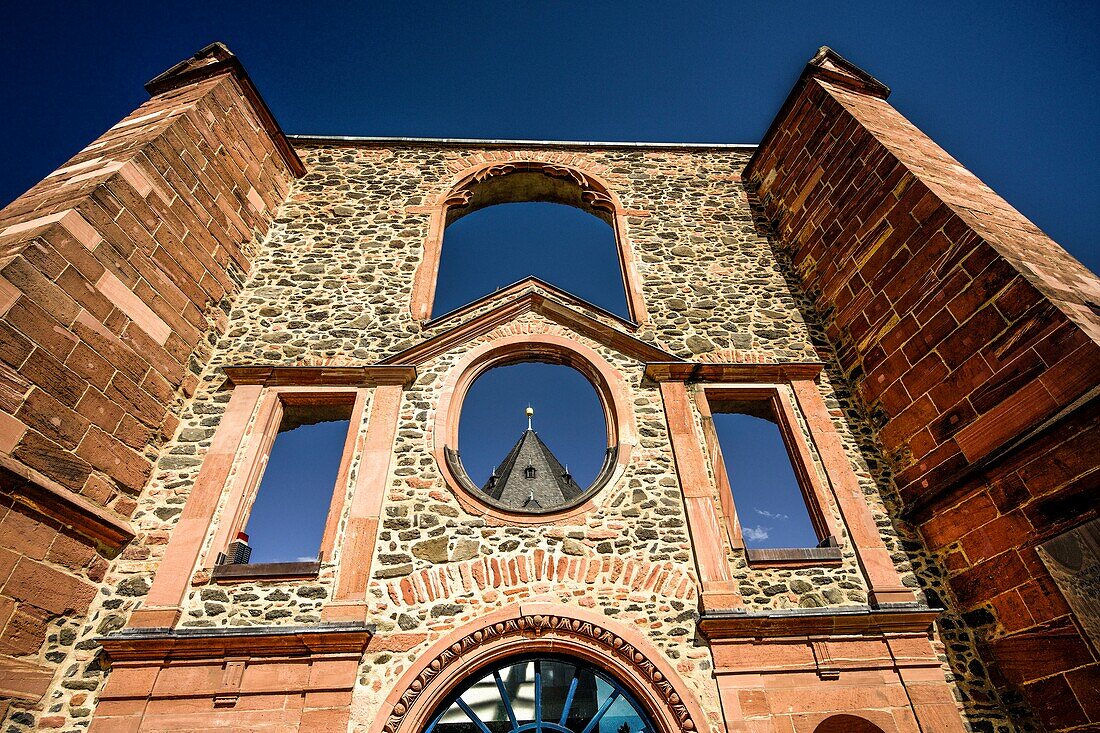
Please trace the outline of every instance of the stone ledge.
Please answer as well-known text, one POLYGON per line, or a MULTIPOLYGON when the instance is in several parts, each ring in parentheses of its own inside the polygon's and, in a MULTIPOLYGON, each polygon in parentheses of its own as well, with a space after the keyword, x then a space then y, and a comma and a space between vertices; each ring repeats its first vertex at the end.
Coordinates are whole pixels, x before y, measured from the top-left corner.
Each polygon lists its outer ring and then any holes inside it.
POLYGON ((757 363, 648 362, 644 374, 647 379, 655 382, 678 381, 707 382, 746 382, 753 383, 786 382, 805 379, 815 381, 825 364, 817 362, 757 363))
POLYGON ((128 522, 111 512, 92 503, 10 456, 0 454, 0 493, 7 494, 20 503, 115 552, 134 538, 135 532, 128 522))
POLYGON ((292 627, 239 627, 215 629, 128 630, 95 639, 113 660, 151 660, 169 657, 199 659, 236 654, 263 656, 326 653, 362 653, 375 632, 374 626, 357 623, 332 623, 292 627))
POLYGON ((761 612, 712 611, 704 613, 699 622, 699 629, 709 641, 755 637, 781 637, 834 634, 898 633, 926 633, 942 610, 915 605, 910 608, 872 609, 866 606, 858 606, 849 608, 801 609, 761 612))
POLYGON ((415 366, 405 365, 366 366, 361 367, 239 365, 223 367, 228 380, 233 385, 256 384, 264 386, 344 386, 355 387, 385 384, 399 384, 407 388, 415 381, 417 374, 415 366))
POLYGON ((842 559, 841 549, 837 546, 826 546, 809 548, 774 548, 762 549, 746 548, 746 557, 751 566, 784 567, 814 565, 839 564, 842 559))
POLYGON ((306 562, 287 562, 244 564, 226 564, 215 566, 211 574, 211 579, 215 582, 240 582, 263 579, 295 579, 316 577, 319 572, 321 563, 316 560, 306 562))

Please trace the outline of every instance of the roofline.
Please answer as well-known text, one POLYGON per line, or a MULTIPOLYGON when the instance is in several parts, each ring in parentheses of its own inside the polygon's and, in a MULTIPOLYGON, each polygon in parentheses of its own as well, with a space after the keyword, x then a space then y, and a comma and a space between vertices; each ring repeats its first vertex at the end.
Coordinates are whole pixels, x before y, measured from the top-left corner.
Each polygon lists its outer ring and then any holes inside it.
POLYGON ((327 143, 361 145, 443 145, 489 147, 561 147, 643 149, 685 149, 755 151, 757 144, 740 143, 647 142, 543 140, 456 138, 365 136, 291 134, 285 136, 294 143, 327 143))

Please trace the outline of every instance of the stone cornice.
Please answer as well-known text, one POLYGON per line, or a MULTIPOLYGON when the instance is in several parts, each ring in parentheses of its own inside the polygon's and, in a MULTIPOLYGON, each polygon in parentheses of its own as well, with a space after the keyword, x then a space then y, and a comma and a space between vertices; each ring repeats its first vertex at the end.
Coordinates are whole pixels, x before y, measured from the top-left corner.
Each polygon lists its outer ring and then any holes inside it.
POLYGON ((235 386, 249 384, 267 386, 337 386, 360 387, 388 384, 399 384, 406 388, 415 381, 417 374, 416 367, 405 364, 349 367, 323 366, 291 366, 249 365, 229 366, 222 368, 229 382, 235 386))
POLYGON ((939 614, 939 610, 926 607, 912 607, 871 609, 866 607, 823 609, 797 609, 759 613, 743 613, 722 611, 705 613, 699 621, 699 629, 708 640, 713 641, 759 637, 782 637, 830 635, 863 635, 871 633, 926 633, 939 614))
POLYGON ((14 500, 29 507, 112 551, 116 551, 136 536, 134 530, 125 519, 91 502, 8 455, 0 454, 0 493, 7 494, 14 500))
POLYGON ((687 362, 650 362, 646 364, 645 377, 655 382, 677 381, 706 382, 777 383, 798 380, 815 380, 824 366, 821 362, 757 363, 709 363, 687 362))
POLYGON ((244 627, 213 630, 208 629, 146 630, 130 630, 97 638, 113 661, 160 660, 168 657, 177 658, 206 659, 221 656, 273 656, 315 654, 358 654, 364 651, 374 632, 373 626, 358 624, 333 624, 300 627, 244 627))

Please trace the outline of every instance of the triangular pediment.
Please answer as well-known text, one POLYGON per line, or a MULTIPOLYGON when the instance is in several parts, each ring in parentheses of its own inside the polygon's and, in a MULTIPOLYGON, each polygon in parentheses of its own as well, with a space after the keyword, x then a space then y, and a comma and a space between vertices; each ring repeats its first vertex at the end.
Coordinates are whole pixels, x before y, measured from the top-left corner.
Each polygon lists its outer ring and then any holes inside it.
POLYGON ((381 365, 401 364, 414 365, 421 364, 463 343, 471 341, 529 313, 536 313, 547 319, 640 361, 683 361, 678 357, 631 334, 638 326, 532 276, 429 322, 426 327, 436 333, 421 342, 383 359, 381 365))

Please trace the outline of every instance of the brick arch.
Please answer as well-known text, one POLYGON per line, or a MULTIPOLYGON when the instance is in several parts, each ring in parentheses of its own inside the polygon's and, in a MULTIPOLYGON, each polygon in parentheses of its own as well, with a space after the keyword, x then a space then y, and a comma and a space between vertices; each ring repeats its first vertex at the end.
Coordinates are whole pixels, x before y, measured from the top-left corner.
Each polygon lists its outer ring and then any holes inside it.
POLYGON ((615 191, 601 175, 571 163, 539 160, 523 157, 481 162, 460 172, 429 206, 418 211, 430 214, 429 230, 423 246, 423 257, 414 277, 410 305, 413 317, 421 321, 431 319, 446 226, 464 214, 495 204, 516 201, 551 201, 576 206, 604 220, 613 230, 629 314, 633 321, 644 324, 648 319, 641 288, 641 280, 628 235, 627 216, 641 216, 649 213, 624 209, 615 191), (516 180, 516 174, 544 176, 550 185, 537 191, 507 191, 506 179, 516 180), (494 188, 487 196, 478 194, 494 188))
MULTIPOLYGON (((496 590, 507 592, 511 589, 531 590, 533 585, 542 582, 582 586, 595 596, 611 597, 614 593, 626 591, 691 601, 696 597, 696 581, 690 574, 670 561, 652 563, 623 557, 570 556, 540 549, 529 553, 486 556, 420 570, 402 578, 384 583, 384 591, 394 605, 408 607, 496 590)), ((619 533, 606 529, 606 539, 618 537, 619 533)))
POLYGON ((615 447, 614 460, 599 485, 613 484, 624 472, 637 441, 634 412, 628 389, 620 373, 591 348, 568 337, 549 333, 533 333, 504 336, 482 344, 468 352, 450 372, 443 386, 430 439, 439 470, 464 509, 499 524, 543 525, 572 519, 592 509, 596 491, 586 491, 580 504, 552 512, 529 514, 498 508, 488 503, 468 488, 451 467, 447 452, 456 448, 462 405, 469 389, 477 378, 494 367, 532 361, 538 361, 571 366, 587 378, 595 389, 603 409, 609 447, 615 447))
POLYGON ((552 653, 573 657, 596 666, 617 679, 646 710, 659 733, 694 733, 707 723, 697 699, 682 683, 680 675, 655 647, 636 629, 616 622, 595 611, 558 604, 534 603, 506 608, 462 627, 441 639, 419 657, 417 663, 402 675, 381 708, 369 733, 420 733, 438 704, 451 694, 461 683, 484 668, 505 659, 524 654, 552 653))

